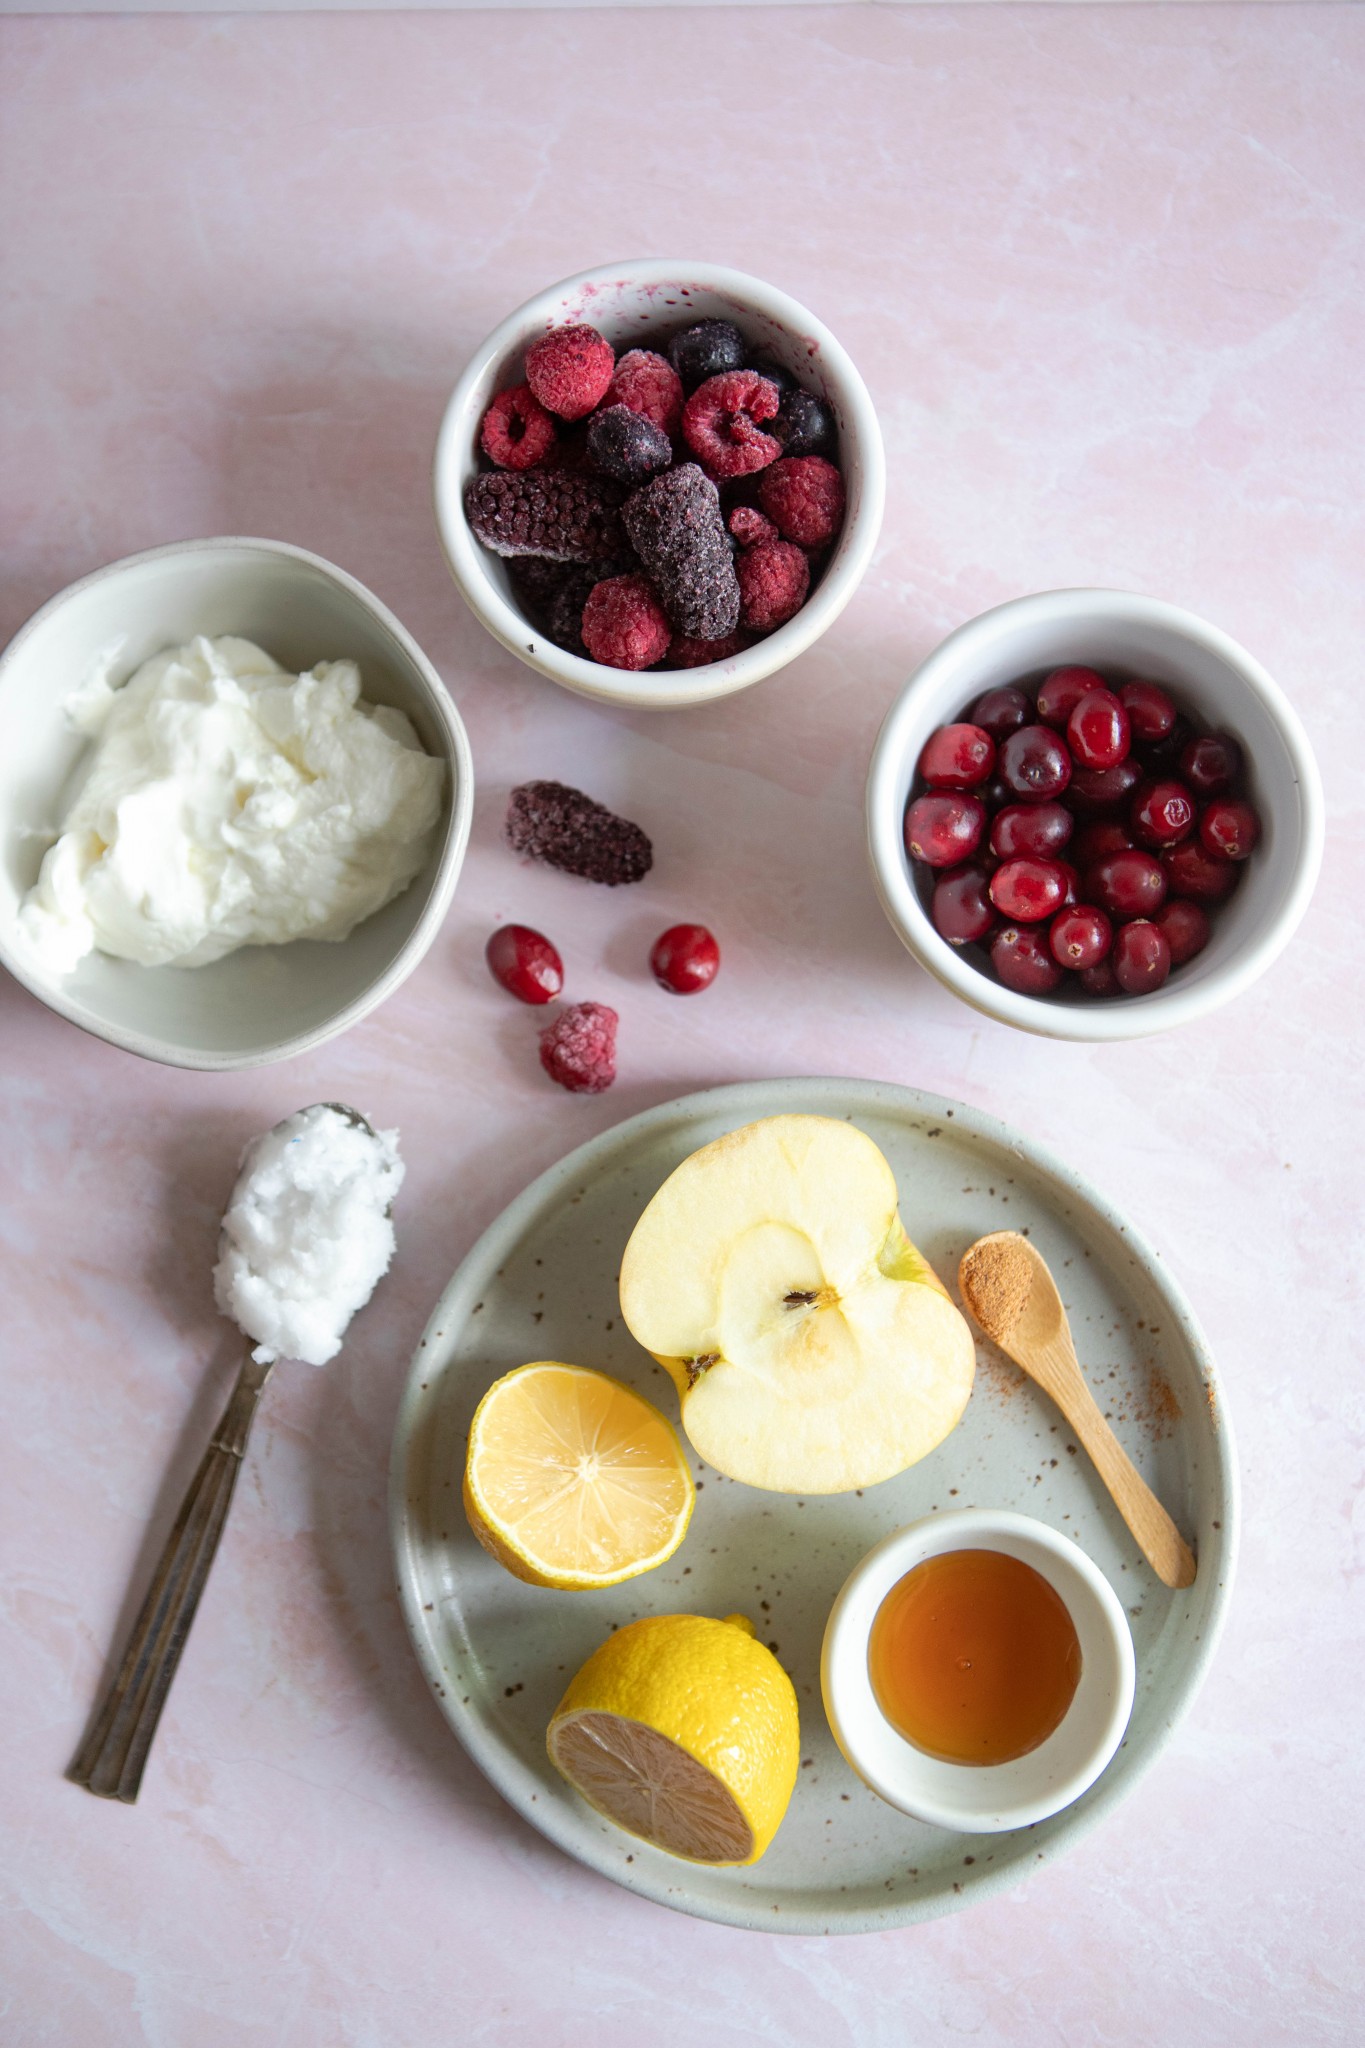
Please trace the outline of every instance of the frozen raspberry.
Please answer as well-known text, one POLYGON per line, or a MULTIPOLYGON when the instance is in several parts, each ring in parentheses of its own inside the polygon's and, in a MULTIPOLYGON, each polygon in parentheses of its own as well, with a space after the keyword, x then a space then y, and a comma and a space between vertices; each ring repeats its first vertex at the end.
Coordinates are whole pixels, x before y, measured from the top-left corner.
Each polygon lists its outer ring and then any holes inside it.
POLYGON ((832 452, 835 439, 833 418, 827 406, 811 393, 797 387, 784 394, 771 430, 786 456, 827 455, 832 452))
POLYGON ((608 389, 615 367, 614 352, 604 338, 588 324, 575 324, 552 331, 531 346, 525 355, 526 378, 536 398, 551 412, 571 421, 581 418, 594 410, 608 389))
POLYGON ((645 670, 661 660, 668 650, 672 629, 652 587, 644 576, 635 574, 598 582, 588 597, 582 615, 582 638, 592 660, 624 670, 645 670))
POLYGON ((755 507, 740 504, 731 511, 728 521, 729 531, 742 547, 752 546, 763 540, 775 540, 779 537, 775 526, 755 507))
POLYGON ((649 350, 631 350, 619 358, 604 401, 607 406, 624 405, 643 416, 669 436, 679 433, 684 399, 682 383, 676 371, 663 356, 649 350))
POLYGON ((505 834, 515 851, 582 878, 612 886, 638 882, 652 867, 652 846, 640 826, 619 817, 577 789, 554 781, 540 780, 516 787, 510 795, 505 834))
POLYGON ((709 378, 691 396, 684 407, 682 429, 687 445, 714 477, 725 479, 748 474, 766 467, 781 454, 780 444, 769 434, 763 432, 758 423, 775 416, 780 397, 775 386, 752 371, 738 370, 709 378))
POLYGON ((758 488, 761 508, 775 523, 784 537, 806 548, 824 547, 838 531, 844 513, 845 493, 842 475, 834 465, 820 456, 783 457, 766 472, 758 488))
POLYGON ((671 465, 673 458, 672 444, 667 434, 640 413, 621 404, 599 410, 592 418, 587 431, 588 452, 594 467, 601 473, 632 486, 639 486, 671 465))
POLYGON ((808 561, 799 547, 780 539, 764 540, 742 552, 735 566, 741 593, 741 623, 755 632, 767 632, 789 621, 803 605, 809 588, 810 576, 808 561))
POLYGON ((566 1007, 553 1023, 540 1032, 539 1049, 541 1064, 550 1078, 570 1092, 597 1094, 610 1087, 616 1076, 615 1047, 619 1013, 604 1004, 588 1001, 566 1007))
POLYGON ((690 638, 718 640, 733 632, 739 623, 740 595, 728 536, 722 519, 717 488, 695 464, 678 465, 630 497, 621 513, 624 526, 676 629, 690 638))
POLYGON ((535 398, 528 385, 524 384, 498 394, 487 409, 481 428, 481 445, 488 458, 501 469, 517 471, 528 469, 544 461, 551 453, 557 438, 554 420, 535 398))
POLYGON ((488 472, 475 478, 465 492, 465 509, 471 528, 482 544, 501 556, 537 555, 560 561, 595 561, 617 552, 624 545, 617 508, 622 497, 618 486, 606 481, 564 472, 539 470, 523 472, 488 472))
POLYGON ((743 634, 737 632, 719 640, 705 640, 680 636, 674 639, 669 650, 667 666, 671 669, 690 669, 722 661, 744 650, 749 642, 743 634))
POLYGON ((708 379, 740 368, 744 363, 746 346, 743 335, 731 323, 719 320, 705 320, 677 334, 669 344, 669 358, 685 389, 691 391, 708 379))

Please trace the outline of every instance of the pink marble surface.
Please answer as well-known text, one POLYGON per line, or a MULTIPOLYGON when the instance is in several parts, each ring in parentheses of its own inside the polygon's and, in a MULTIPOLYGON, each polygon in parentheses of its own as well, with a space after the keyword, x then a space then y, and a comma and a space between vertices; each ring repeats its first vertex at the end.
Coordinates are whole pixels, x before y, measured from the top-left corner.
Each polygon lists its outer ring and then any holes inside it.
POLYGON ((469 725, 481 784, 473 847, 448 925, 422 968, 378 1016, 311 1059, 250 1076, 198 1077, 143 1065, 75 1032, 6 980, 0 987, 7 1269, 0 1491, 4 1793, 0 1803, 0 2032, 7 2043, 340 2044, 805 2042, 867 2048, 963 2035, 981 2043, 1332 2043, 1360 2037, 1362 1417, 1352 1321, 1359 1304, 1359 794, 1365 13, 1310 5, 20 21, 0 27, 11 93, 2 148, 8 259, 0 628, 109 557, 183 535, 256 531, 314 547, 371 583, 436 659, 469 725), (579 1869, 506 1811, 446 1731, 409 1651, 391 1588, 384 1501, 388 1439, 410 1349, 453 1263, 523 1181, 590 1132, 696 1084, 807 1071, 903 1079, 984 1106, 1052 1143, 1131 1211, 1187 1286, 1222 1365, 1238 1429, 1247 1508, 1239 1594, 1213 1675, 1161 1761, 1107 1827, 1019 1891, 918 1931, 841 1939, 756 1938, 666 1913, 579 1869), (945 630, 997 599, 1070 582, 1119 583, 1190 605, 1252 647, 1297 701, 1321 755, 1333 820, 1321 891, 1292 951, 1236 1007, 1169 1039, 1091 1050, 1028 1040, 972 1016, 913 967, 879 916, 863 866, 859 802, 869 745, 892 691, 945 630), (693 252, 768 275, 825 316, 860 363, 883 413, 892 473, 886 532, 866 586, 827 639, 779 680, 700 712, 612 717, 539 682, 480 634, 447 581, 428 514, 427 461, 443 398, 470 348, 509 307, 554 277, 621 254, 693 252), (272 1387, 227 1538, 135 1810, 94 1801, 62 1779, 131 1599, 204 1438, 234 1347, 209 1298, 216 1220, 246 1135, 318 1096, 348 1097, 405 1134, 400 1263, 329 1371, 286 1366, 272 1387), (622 1011, 622 1078, 601 1101, 554 1092, 478 956, 491 921, 514 914, 558 933, 580 992, 622 1011), (627 901, 516 866, 497 838, 507 785, 550 773, 646 818, 661 854, 649 895, 627 901), (673 1004, 643 977, 644 944, 668 920, 714 916, 728 957, 710 996, 673 1004))

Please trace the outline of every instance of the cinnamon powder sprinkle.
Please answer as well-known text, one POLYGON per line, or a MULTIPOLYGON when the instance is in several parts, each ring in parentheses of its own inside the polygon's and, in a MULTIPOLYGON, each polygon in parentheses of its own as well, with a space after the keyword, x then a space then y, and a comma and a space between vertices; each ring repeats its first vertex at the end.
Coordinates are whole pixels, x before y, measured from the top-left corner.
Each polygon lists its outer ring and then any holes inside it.
POLYGON ((1027 1302, 1033 1279, 1032 1259, 1022 1245, 1007 1236, 992 1243, 974 1245, 963 1258, 959 1270, 959 1284, 972 1314, 989 1337, 1003 1343, 1018 1322, 1027 1302))

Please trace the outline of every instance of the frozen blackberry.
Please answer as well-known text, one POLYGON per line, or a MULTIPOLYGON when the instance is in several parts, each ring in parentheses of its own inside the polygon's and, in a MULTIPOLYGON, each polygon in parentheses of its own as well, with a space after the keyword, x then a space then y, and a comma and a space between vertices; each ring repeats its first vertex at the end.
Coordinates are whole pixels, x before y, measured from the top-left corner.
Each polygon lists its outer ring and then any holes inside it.
POLYGON ((599 582, 639 570, 633 554, 623 546, 619 555, 588 564, 556 562, 537 557, 515 558, 509 565, 509 577, 513 590, 533 624, 560 649, 591 660, 582 635, 582 616, 588 597, 599 582))
POLYGON ((786 456, 827 455, 832 453, 835 439, 833 418, 827 406, 811 393, 798 387, 784 394, 778 412, 769 429, 786 456))
POLYGON ((618 510, 622 493, 614 483, 570 472, 536 470, 521 472, 489 472, 476 477, 466 489, 465 512, 476 537, 493 552, 508 557, 535 555, 561 561, 594 561, 620 551, 622 536, 618 510))
POLYGON ((638 882, 651 870, 653 855, 649 839, 638 825, 621 818, 574 787, 543 779, 519 786, 511 790, 505 833, 515 851, 582 878, 612 886, 638 882))
POLYGON ((593 415, 587 430, 587 446, 591 463, 601 473, 627 485, 639 486, 669 467, 673 458, 670 437, 641 413, 621 402, 593 415))
POLYGON ((677 631, 690 638, 721 640, 733 632, 739 621, 740 591, 717 489, 696 464, 687 462, 667 472, 629 498, 622 512, 622 522, 677 631))
POLYGON ((711 377, 741 368, 745 362, 746 346, 743 336, 733 324, 719 320, 706 320, 674 336, 668 347, 669 358, 686 391, 690 392, 711 377))

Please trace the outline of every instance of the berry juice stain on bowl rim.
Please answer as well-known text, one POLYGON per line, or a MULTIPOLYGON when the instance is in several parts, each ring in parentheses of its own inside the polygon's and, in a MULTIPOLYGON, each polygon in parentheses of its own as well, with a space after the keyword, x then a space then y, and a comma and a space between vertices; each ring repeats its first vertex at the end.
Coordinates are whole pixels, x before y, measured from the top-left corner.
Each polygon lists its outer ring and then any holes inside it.
MULTIPOLYGON (((804 306, 761 280, 728 268, 682 260, 632 259, 564 279, 511 313, 475 352, 452 393, 438 436, 434 472, 436 522, 452 576, 467 603, 494 638, 527 665, 579 695, 649 708, 678 708, 734 693, 774 673, 812 645, 837 618, 863 578, 880 530, 885 498, 885 458, 877 417, 865 384, 844 348, 804 306), (756 643, 695 667, 693 642, 681 640, 689 665, 650 673, 612 668, 560 648, 527 618, 515 597, 506 562, 486 551, 469 527, 464 510, 465 487, 479 474, 479 434, 488 406, 499 391, 520 382, 526 349, 548 333, 577 322, 597 328, 623 353, 666 346, 670 334, 712 318, 732 322, 742 330, 754 354, 770 358, 780 372, 797 377, 834 415, 847 498, 844 520, 830 558, 798 611, 756 643)), ((773 604, 791 601, 785 584, 773 604)))
MULTIPOLYGON (((1245 989, 1275 961, 1299 924, 1314 888, 1322 857, 1324 809, 1319 773, 1303 728, 1283 692, 1255 659, 1216 626, 1163 601, 1118 591, 1080 589, 1040 593, 998 606, 959 627, 922 663, 891 707, 873 751, 866 792, 866 828, 874 883, 889 920, 909 951, 947 988, 983 1014, 1036 1034, 1080 1041, 1108 1041, 1147 1035, 1204 1016, 1245 989), (1194 957, 1170 955, 1175 970, 1163 986, 1134 995, 1118 987, 1102 1001, 1089 994, 1104 980, 1105 962, 1082 988, 1062 987, 1062 969, 1033 976, 1030 991, 1006 986, 936 928, 930 903, 945 870, 921 872, 906 852, 904 821, 926 742, 940 726, 961 722, 987 691, 1008 696, 1023 677, 1031 686, 1061 666, 1083 663, 1126 687, 1130 676, 1154 681, 1205 731, 1229 731, 1241 744, 1247 793, 1260 818, 1262 835, 1230 900, 1214 910, 1208 942, 1194 957)), ((1075 836, 1093 832, 1082 777, 1123 776, 1127 763, 1114 770, 1074 770, 1064 803, 1081 787, 1075 836)), ((1206 857, 1197 834, 1176 850, 1189 866, 1206 857)), ((1018 707, 999 706, 1002 735, 1019 732, 1018 707)), ((1186 747, 1195 729, 1176 726, 1177 751, 1186 747)), ((1012 801, 1001 788, 991 803, 1012 801)))
POLYGON ((928 1516, 884 1539, 855 1567, 834 1602, 825 1630, 821 1662, 822 1693, 830 1728, 852 1770, 879 1796, 913 1818, 963 1833, 995 1833, 1033 1825, 1072 1804, 1094 1784, 1119 1748, 1132 1711, 1136 1676, 1132 1636, 1121 1604, 1103 1573, 1075 1542, 1033 1518, 1007 1511, 966 1509, 928 1516), (1079 1641, 1080 1675, 1061 1720, 1046 1738, 1009 1761, 982 1765, 949 1761, 915 1746, 893 1725, 877 1698, 869 1657, 871 1633, 888 1595, 918 1566, 933 1558, 969 1551, 993 1551, 1031 1567, 1064 1603, 1079 1641))

